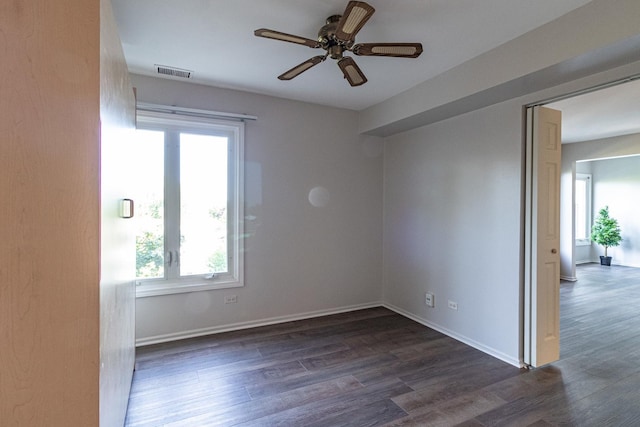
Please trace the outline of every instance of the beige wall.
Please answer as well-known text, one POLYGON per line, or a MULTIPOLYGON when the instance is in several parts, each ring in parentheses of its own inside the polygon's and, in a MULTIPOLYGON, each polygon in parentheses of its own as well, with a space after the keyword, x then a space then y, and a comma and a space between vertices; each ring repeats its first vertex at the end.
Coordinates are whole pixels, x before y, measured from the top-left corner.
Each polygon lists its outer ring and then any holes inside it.
POLYGON ((62 3, 43 0, 2 1, 0 15, 2 66, 0 109, 0 261, 0 424, 16 426, 94 426, 98 424, 99 340, 99 125, 99 32, 100 0, 69 0, 62 3))

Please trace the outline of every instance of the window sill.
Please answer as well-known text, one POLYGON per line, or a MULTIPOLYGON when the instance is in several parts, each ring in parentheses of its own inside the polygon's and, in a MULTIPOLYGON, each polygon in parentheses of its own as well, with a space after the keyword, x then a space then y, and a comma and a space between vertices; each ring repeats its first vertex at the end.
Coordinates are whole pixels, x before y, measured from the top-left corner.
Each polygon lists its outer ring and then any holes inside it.
POLYGON ((220 289, 243 287, 243 283, 237 280, 209 282, 205 280, 196 280, 198 281, 180 282, 136 282, 136 298, 140 298, 166 295, 187 293, 220 289))
POLYGON ((589 240, 576 240, 575 242, 575 246, 589 246, 591 245, 591 241, 589 240))

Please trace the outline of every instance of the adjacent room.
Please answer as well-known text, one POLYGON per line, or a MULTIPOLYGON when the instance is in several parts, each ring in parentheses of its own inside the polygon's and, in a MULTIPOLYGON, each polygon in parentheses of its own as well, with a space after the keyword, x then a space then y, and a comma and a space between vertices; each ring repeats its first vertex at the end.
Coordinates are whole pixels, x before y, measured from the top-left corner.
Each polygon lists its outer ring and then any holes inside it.
POLYGON ((617 364, 637 347, 638 339, 638 292, 639 254, 637 245, 639 228, 634 200, 640 195, 640 159, 638 155, 640 136, 633 120, 639 114, 635 100, 639 82, 635 80, 570 97, 548 105, 563 112, 562 176, 561 189, 561 260, 561 344, 560 361, 552 365, 560 367, 572 364, 610 366, 617 364), (603 208, 607 208, 610 218, 615 221, 606 232, 604 242, 611 245, 607 248, 595 241, 592 233, 603 208), (606 255, 611 257, 609 261, 600 259, 606 255), (617 227, 620 233, 610 232, 617 227), (620 242, 615 235, 622 237, 620 242))
POLYGON ((0 165, 2 169, 3 265, 0 269, 0 421, 23 426, 304 425, 633 425, 639 423, 640 319, 634 311, 640 298, 640 223, 635 202, 639 192, 640 3, 635 0, 516 0, 400 2, 370 1, 216 0, 71 0, 58 5, 44 0, 29 0, 2 7, 0 40, 8 70, 2 81, 0 165), (590 241, 589 228, 605 205, 621 227, 622 242, 606 249, 613 265, 600 266, 604 248, 590 241))

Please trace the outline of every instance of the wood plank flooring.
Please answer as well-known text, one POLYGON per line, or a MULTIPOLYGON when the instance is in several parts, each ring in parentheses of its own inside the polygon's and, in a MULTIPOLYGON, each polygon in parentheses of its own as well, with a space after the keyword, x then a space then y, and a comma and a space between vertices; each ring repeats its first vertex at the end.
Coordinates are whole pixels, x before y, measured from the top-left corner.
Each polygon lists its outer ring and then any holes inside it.
POLYGON ((126 426, 532 426, 640 426, 640 269, 590 264, 578 268, 579 282, 563 282, 561 288, 561 361, 537 370, 521 370, 383 308, 377 308, 139 348, 126 426))

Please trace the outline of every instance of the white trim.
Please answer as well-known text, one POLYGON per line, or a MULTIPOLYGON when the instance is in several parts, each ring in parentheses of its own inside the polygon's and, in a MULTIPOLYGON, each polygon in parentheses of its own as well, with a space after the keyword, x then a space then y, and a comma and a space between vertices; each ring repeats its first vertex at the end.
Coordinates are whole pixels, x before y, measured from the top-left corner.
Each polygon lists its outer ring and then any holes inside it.
MULTIPOLYGON (((586 234, 587 238, 581 239, 575 238, 575 247, 591 246, 591 242, 590 238, 592 226, 592 204, 593 206, 592 174, 588 173, 575 173, 574 179, 576 183, 579 181, 585 181, 585 204, 584 208, 585 220, 585 229, 583 230, 586 234)), ((577 191, 577 184, 574 183, 574 207, 576 202, 578 192, 577 191)), ((577 210, 574 214, 574 227, 576 227, 576 222, 577 210)))
POLYGON ((522 344, 522 364, 527 366, 531 365, 532 355, 533 324, 532 301, 533 296, 532 289, 535 282, 535 257, 534 244, 533 240, 535 235, 535 218, 533 212, 535 202, 534 197, 535 192, 533 188, 535 183, 533 153, 534 155, 533 138, 533 107, 526 107, 525 153, 524 166, 525 171, 524 216, 524 241, 523 278, 521 302, 522 306, 521 313, 522 332, 521 336, 522 344))
POLYGON ((387 308, 397 313, 414 321, 439 332, 451 338, 461 342, 487 354, 519 368, 524 367, 520 360, 490 347, 484 345, 432 322, 390 304, 384 303, 383 307, 387 308))
POLYGON ((257 116, 243 114, 223 112, 190 108, 164 105, 140 102, 138 102, 136 108, 141 111, 150 112, 176 114, 187 116, 198 117, 212 119, 237 120, 243 121, 248 120, 257 120, 257 116))
POLYGON ((349 306, 333 309, 315 311, 251 321, 223 325, 197 329, 136 339, 136 346, 139 347, 154 344, 190 338, 233 331, 265 326, 282 323, 319 317, 359 310, 384 306, 382 302, 372 302, 370 303, 349 306))
POLYGON ((218 281, 210 283, 206 282, 201 276, 194 279, 188 279, 172 281, 174 282, 157 280, 153 281, 136 280, 136 298, 142 298, 156 296, 177 294, 211 290, 236 288, 245 286, 242 281, 231 279, 227 281, 218 281), (193 280, 193 284, 189 281, 193 280))
POLYGON ((576 282, 578 280, 577 277, 573 276, 566 276, 562 275, 561 274, 560 279, 565 281, 576 282))
MULTIPOLYGON (((145 129, 157 129, 165 132, 165 176, 175 173, 169 183, 179 183, 179 177, 171 166, 178 167, 171 161, 178 159, 168 151, 166 137, 175 138, 182 132, 204 132, 208 135, 217 135, 226 137, 229 143, 229 182, 233 187, 228 192, 234 195, 228 207, 228 215, 232 219, 227 233, 229 245, 229 272, 188 276, 178 276, 178 269, 165 269, 165 277, 158 279, 136 278, 136 298, 240 287, 244 286, 244 151, 245 125, 244 121, 230 121, 228 117, 205 115, 206 111, 176 107, 167 107, 142 103, 138 106, 148 107, 139 109, 137 119, 137 127, 145 129), (182 114, 186 112, 198 112, 199 114, 182 114)), ((165 236, 173 237, 173 241, 165 241, 165 248, 180 248, 178 238, 179 215, 174 212, 173 220, 165 221, 165 236)), ((179 193, 179 189, 166 187, 168 193, 174 196, 179 193)), ((179 207, 178 199, 165 203, 165 209, 168 205, 179 207)), ((171 145, 178 147, 177 139, 171 145)), ((176 252, 180 249, 168 249, 176 252)))
POLYGON ((600 90, 631 82, 640 79, 640 74, 633 74, 630 76, 624 77, 611 81, 610 81, 570 92, 526 105, 528 107, 543 106, 552 103, 576 97, 582 95, 591 93, 600 90))
POLYGON ((378 307, 383 307, 416 322, 450 337, 518 368, 523 366, 519 360, 492 348, 486 346, 466 337, 390 304, 379 302, 361 304, 332 309, 315 311, 251 321, 210 327, 148 337, 136 340, 136 347, 140 347, 155 344, 202 336, 247 329, 325 316, 366 309, 378 307))

